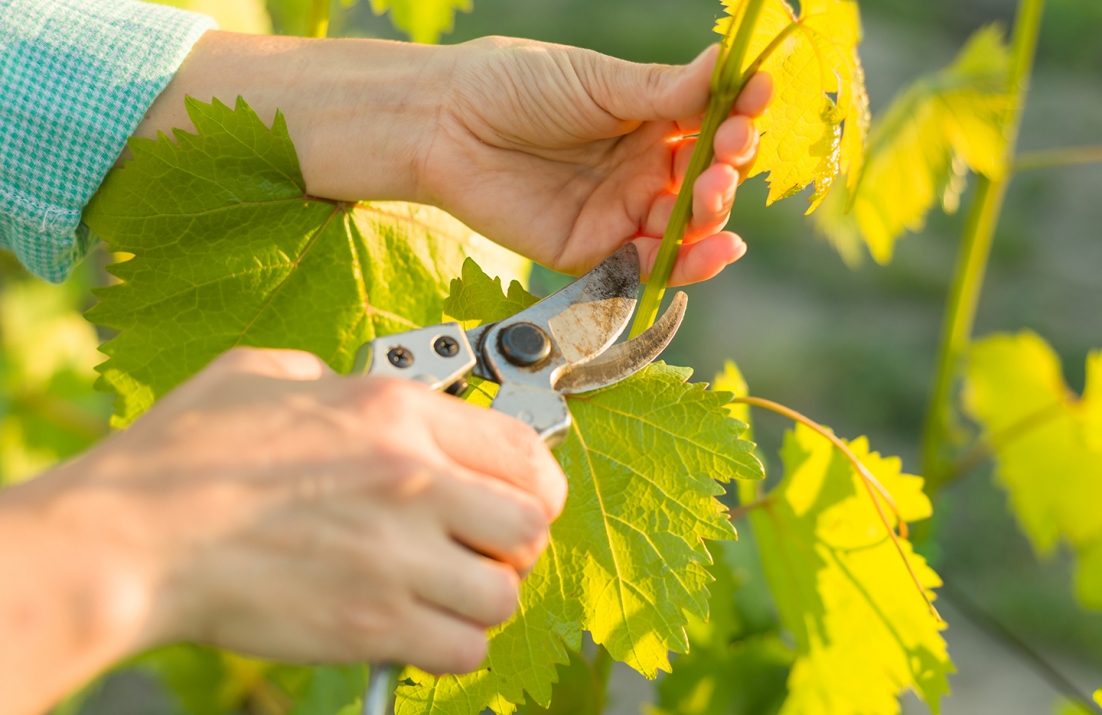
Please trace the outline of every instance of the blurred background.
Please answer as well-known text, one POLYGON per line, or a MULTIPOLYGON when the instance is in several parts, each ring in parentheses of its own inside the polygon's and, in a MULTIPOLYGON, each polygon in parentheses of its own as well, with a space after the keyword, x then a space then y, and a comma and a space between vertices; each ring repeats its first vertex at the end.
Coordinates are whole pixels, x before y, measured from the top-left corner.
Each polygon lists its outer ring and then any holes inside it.
MULTIPOLYGON (((942 313, 964 216, 932 213, 926 232, 900 241, 892 265, 849 268, 813 230, 799 197, 765 208, 765 186, 760 176, 742 185, 730 225, 750 244, 748 256, 707 285, 689 288, 691 310, 665 360, 694 367, 698 380, 710 380, 726 358, 738 361, 755 395, 783 402, 851 437, 866 433, 877 451, 901 456, 908 471, 917 470, 917 450, 942 313)), ((1072 599, 1067 554, 1038 560, 1006 509, 1005 500, 985 466, 945 490, 937 504, 933 536, 923 550, 951 587, 938 604, 950 627, 945 634, 959 672, 950 679, 954 692, 942 705, 947 714, 1050 713, 1059 707, 1059 688, 1071 685, 1088 694, 1102 684, 1102 614, 1082 611, 1072 599), (1038 653, 1057 675, 1026 653, 1038 653)), ((1068 385, 1081 392, 1086 353, 1102 347, 1102 165, 1032 171, 1014 179, 999 228, 977 320, 977 335, 1030 328, 1048 340, 1062 356, 1068 385)), ((70 306, 86 307, 94 301, 87 286, 106 281, 99 253, 89 260, 80 279, 61 289, 28 282, 11 260, 1 261, 0 337, 4 345, 0 432, 3 478, 13 480, 32 472, 53 454, 68 454, 101 435, 109 399, 90 392, 95 339, 91 326, 72 324, 70 306), (53 305, 66 336, 68 362, 55 386, 26 381, 38 360, 14 347, 30 339, 17 313, 31 305, 53 305), (80 406, 76 412, 50 401, 59 388, 80 406)), ((722 9, 718 0, 475 0, 472 14, 458 14, 447 44, 495 33, 572 44, 641 62, 686 63, 717 37, 709 30, 722 9)), ((1102 0, 1049 0, 1020 146, 1024 150, 1102 143, 1102 0)), ((947 65, 970 33, 987 22, 1012 23, 1014 0, 860 0, 866 35, 861 49, 874 116, 915 76, 947 65)), ((82 710, 86 713, 174 713, 153 682, 129 676, 112 682, 82 710)), ((335 1, 329 35, 405 39, 365 1, 347 7, 335 1)), ((613 675, 611 713, 632 715, 653 698, 653 685, 625 667, 613 675)), ((765 455, 775 455, 786 422, 763 414, 755 427, 765 455)), ((563 279, 540 269, 533 276, 533 290, 547 292, 563 279)), ((904 712, 925 713, 925 707, 908 697, 904 712)), ((745 541, 748 572, 754 572, 752 543, 745 541)), ((244 11, 242 22, 266 21, 244 11)))

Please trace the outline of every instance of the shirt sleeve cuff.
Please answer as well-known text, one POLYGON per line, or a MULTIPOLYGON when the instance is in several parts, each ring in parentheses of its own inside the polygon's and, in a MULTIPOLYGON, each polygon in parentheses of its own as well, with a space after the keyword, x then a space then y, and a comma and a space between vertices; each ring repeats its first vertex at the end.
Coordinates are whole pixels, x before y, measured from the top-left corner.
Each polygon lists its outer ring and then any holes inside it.
POLYGON ((81 212, 103 180, 156 97, 162 92, 197 40, 216 25, 210 17, 134 0, 0 0, 0 75, 5 79, 0 92, 0 245, 10 249, 31 272, 55 283, 64 279, 89 248, 88 233, 80 225, 81 212))

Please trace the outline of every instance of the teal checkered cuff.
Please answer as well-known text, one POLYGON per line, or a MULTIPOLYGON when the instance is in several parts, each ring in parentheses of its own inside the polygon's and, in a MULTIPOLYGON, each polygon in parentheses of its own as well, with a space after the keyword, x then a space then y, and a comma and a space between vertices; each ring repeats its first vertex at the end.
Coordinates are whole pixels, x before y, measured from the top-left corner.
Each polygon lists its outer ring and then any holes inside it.
POLYGON ((210 17, 134 0, 0 0, 0 247, 10 249, 31 272, 53 282, 61 282, 89 249, 89 233, 80 223, 82 211, 122 151, 127 140, 201 35, 216 25, 210 17))

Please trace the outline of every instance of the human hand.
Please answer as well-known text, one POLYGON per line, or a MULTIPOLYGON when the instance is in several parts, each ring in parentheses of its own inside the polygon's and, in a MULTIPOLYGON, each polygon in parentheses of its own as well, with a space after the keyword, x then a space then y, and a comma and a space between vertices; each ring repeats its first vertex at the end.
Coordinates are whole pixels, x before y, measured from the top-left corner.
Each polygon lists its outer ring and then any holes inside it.
MULTIPOLYGON (((445 92, 431 142, 426 142, 419 177, 424 202, 439 205, 493 240, 556 270, 577 274, 586 271, 629 240, 636 242, 645 276, 653 262, 696 141, 686 137, 698 131, 707 100, 716 47, 710 48, 688 66, 639 65, 576 48, 505 38, 486 38, 452 48, 445 92)), ((759 139, 752 120, 763 112, 773 92, 770 76, 760 73, 749 82, 715 139, 716 162, 694 183, 693 217, 672 274, 671 286, 708 279, 746 252, 740 237, 724 231, 737 186, 755 160, 759 139)))
POLYGON ((338 377, 313 355, 292 351, 239 349, 230 352, 169 395, 129 428, 67 467, 69 495, 97 494, 97 520, 119 525, 116 547, 150 587, 150 612, 140 648, 177 640, 199 641, 268 658, 302 662, 361 662, 367 660, 408 662, 431 672, 465 672, 480 666, 486 649, 485 629, 509 618, 517 606, 518 573, 531 568, 547 543, 547 524, 561 512, 567 488, 559 466, 533 430, 516 420, 398 380, 338 377))
MULTIPOLYGON (((629 240, 637 242, 644 276, 649 272, 691 154, 708 95, 715 47, 684 67, 636 64, 575 48, 504 38, 486 38, 456 46, 436 47, 368 40, 320 40, 242 35, 212 31, 205 34, 137 130, 138 136, 153 137, 174 127, 194 131, 183 107, 185 94, 207 102, 215 96, 230 104, 241 94, 266 123, 278 108, 285 115, 309 194, 341 200, 410 200, 439 206, 498 243, 557 270, 576 274, 586 271, 629 240)), ((769 75, 755 75, 715 137, 716 162, 694 184, 693 219, 672 276, 672 286, 711 278, 746 249, 737 235, 724 231, 738 182, 752 166, 758 145, 753 119, 762 113, 773 91, 769 75)))

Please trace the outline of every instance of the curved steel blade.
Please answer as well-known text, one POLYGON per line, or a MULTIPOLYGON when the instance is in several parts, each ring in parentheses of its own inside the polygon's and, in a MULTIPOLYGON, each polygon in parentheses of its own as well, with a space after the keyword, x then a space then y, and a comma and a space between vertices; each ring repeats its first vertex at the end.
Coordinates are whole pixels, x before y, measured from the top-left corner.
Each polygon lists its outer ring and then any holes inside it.
POLYGON ((650 363, 665 349, 676 333, 682 321, 687 304, 687 295, 679 290, 665 312, 652 327, 631 340, 613 346, 598 357, 563 374, 556 384, 554 389, 563 394, 573 394, 597 389, 614 384, 637 372, 650 363))
POLYGON ((636 304, 640 273, 638 253, 634 245, 627 244, 590 271, 559 291, 524 310, 490 327, 480 337, 483 362, 492 379, 502 384, 509 382, 551 389, 564 371, 593 360, 609 348, 628 325, 636 304), (518 323, 531 323, 547 333, 551 339, 550 355, 534 365, 518 366, 510 363, 500 352, 499 344, 501 332, 518 323))

